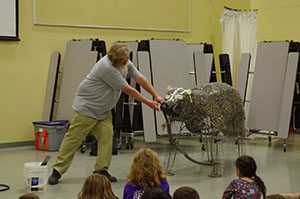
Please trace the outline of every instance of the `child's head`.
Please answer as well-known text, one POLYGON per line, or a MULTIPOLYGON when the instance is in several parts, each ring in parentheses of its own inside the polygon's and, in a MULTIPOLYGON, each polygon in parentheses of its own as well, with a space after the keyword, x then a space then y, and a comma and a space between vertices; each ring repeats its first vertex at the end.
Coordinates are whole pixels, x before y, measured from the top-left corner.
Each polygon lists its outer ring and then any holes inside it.
POLYGON ((78 194, 78 199, 98 198, 103 199, 117 199, 117 198, 112 191, 111 184, 109 180, 104 175, 100 174, 93 174, 86 179, 83 186, 81 190, 78 194))
POLYGON ((147 148, 143 148, 138 151, 135 155, 129 172, 128 178, 128 182, 135 186, 139 186, 142 188, 146 190, 150 187, 155 187, 160 186, 160 181, 162 180, 166 180, 166 176, 164 174, 162 170, 162 167, 156 153, 150 149, 147 148))
POLYGON ((266 199, 284 199, 286 198, 279 194, 273 194, 275 195, 270 195, 265 198, 266 199))
POLYGON ((36 195, 32 193, 27 193, 29 194, 25 194, 19 197, 19 199, 40 199, 39 196, 36 195))
POLYGON ((142 194, 141 199, 172 199, 172 198, 168 192, 160 188, 154 187, 152 188, 151 188, 147 190, 142 194))
POLYGON ((262 182, 261 178, 256 175, 257 166, 255 160, 250 156, 240 156, 235 162, 237 170, 237 176, 238 174, 239 178, 246 177, 251 178, 256 182, 258 186, 260 191, 263 195, 265 198, 266 192, 266 188, 263 181, 262 182))
POLYGON ((190 187, 183 186, 185 187, 181 187, 176 190, 173 195, 173 199, 200 199, 200 197, 198 193, 194 188, 190 187))
POLYGON ((236 165, 237 171, 237 175, 240 177, 247 177, 251 178, 255 176, 256 174, 256 170, 257 168, 255 160, 250 156, 242 156, 238 158, 235 163, 236 165))

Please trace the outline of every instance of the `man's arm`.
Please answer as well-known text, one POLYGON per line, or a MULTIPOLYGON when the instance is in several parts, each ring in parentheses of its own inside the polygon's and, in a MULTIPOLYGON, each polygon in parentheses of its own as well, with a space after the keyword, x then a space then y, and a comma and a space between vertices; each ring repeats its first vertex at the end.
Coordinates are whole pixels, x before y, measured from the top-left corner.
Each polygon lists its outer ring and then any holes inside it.
POLYGON ((161 97, 160 97, 153 87, 147 79, 146 79, 142 74, 137 77, 133 79, 144 89, 153 96, 158 103, 161 103, 165 100, 161 97))
POLYGON ((147 105, 151 108, 155 110, 159 111, 158 104, 159 106, 159 103, 152 101, 149 100, 142 95, 135 89, 128 85, 122 89, 123 92, 139 101, 146 104, 147 105))

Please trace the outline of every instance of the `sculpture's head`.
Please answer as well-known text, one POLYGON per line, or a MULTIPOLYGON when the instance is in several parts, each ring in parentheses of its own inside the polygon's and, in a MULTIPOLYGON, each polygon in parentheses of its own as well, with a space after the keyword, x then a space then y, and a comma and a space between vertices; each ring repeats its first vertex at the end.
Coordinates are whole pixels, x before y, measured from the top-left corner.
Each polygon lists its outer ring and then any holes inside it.
POLYGON ((190 89, 178 88, 171 88, 169 85, 168 87, 168 91, 165 97, 165 99, 164 103, 162 103, 160 107, 162 111, 163 111, 174 119, 179 118, 183 107, 184 98, 191 94, 191 90, 190 89))

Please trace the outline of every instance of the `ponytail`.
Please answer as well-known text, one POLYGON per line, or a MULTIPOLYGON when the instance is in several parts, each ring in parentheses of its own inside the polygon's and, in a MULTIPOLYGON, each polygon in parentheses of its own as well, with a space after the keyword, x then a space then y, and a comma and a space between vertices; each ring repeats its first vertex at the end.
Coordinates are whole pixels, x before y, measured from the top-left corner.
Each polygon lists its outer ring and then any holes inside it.
POLYGON ((264 199, 266 196, 266 188, 264 183, 259 176, 255 175, 254 176, 254 181, 258 184, 259 190, 262 194, 264 199))

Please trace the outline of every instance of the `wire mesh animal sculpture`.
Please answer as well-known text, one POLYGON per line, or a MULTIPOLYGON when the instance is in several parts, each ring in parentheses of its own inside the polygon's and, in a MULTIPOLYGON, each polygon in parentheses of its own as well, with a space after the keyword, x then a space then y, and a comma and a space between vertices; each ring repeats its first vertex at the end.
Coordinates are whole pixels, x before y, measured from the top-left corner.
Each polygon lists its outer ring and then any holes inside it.
POLYGON ((212 165, 216 163, 213 159, 210 163, 205 163, 195 160, 177 146, 172 137, 171 127, 171 123, 175 121, 184 122, 187 129, 194 134, 204 134, 213 136, 217 136, 221 133, 225 136, 233 137, 236 140, 244 138, 245 130, 244 122, 245 118, 243 103, 238 91, 229 85, 227 84, 214 82, 207 84, 199 85, 192 89, 176 88, 170 88, 165 97, 165 102, 161 104, 161 108, 167 121, 168 133, 170 137, 170 144, 174 145, 179 151, 183 153, 185 157, 198 164, 212 165))

